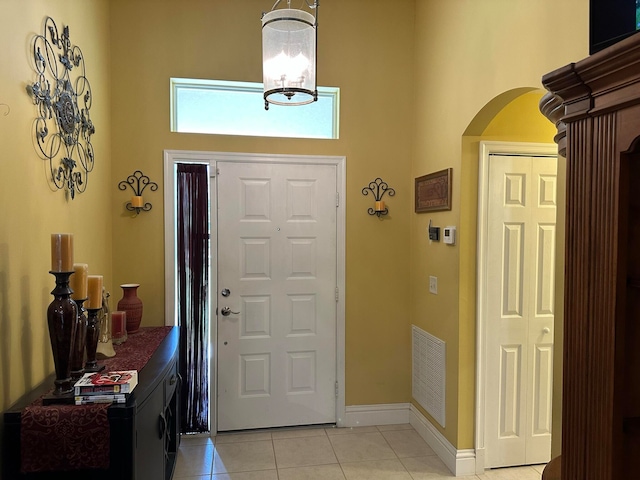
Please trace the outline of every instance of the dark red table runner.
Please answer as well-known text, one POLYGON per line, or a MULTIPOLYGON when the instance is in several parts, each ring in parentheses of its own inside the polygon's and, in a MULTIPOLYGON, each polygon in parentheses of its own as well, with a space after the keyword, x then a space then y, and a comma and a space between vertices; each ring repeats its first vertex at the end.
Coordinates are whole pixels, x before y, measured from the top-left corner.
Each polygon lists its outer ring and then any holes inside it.
MULTIPOLYGON (((69 405, 56 405, 42 406, 42 399, 38 399, 21 412, 21 471, 25 473, 51 471, 64 471, 82 469, 105 469, 109 467, 110 449, 110 429, 106 411, 111 404, 102 404, 75 406, 69 405)), ((98 362, 105 365, 106 370, 141 370, 146 364, 172 327, 147 327, 130 336, 126 343, 113 347, 117 353, 114 357, 98 362)))
POLYGON ((148 327, 140 329, 138 333, 129 336, 128 340, 123 344, 113 346, 116 352, 115 356, 104 360, 100 360, 98 364, 104 364, 106 370, 142 370, 155 351, 173 327, 148 327))

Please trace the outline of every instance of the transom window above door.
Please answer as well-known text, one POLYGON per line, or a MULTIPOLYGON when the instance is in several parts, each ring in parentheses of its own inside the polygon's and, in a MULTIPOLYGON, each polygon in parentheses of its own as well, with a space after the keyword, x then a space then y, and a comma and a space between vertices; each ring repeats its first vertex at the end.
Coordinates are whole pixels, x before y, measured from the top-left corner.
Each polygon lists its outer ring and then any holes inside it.
POLYGON ((259 83, 193 79, 171 78, 171 132, 299 138, 339 139, 339 88, 331 87, 318 87, 318 100, 307 105, 293 106, 285 106, 271 105, 268 111, 264 109, 263 86, 259 83))

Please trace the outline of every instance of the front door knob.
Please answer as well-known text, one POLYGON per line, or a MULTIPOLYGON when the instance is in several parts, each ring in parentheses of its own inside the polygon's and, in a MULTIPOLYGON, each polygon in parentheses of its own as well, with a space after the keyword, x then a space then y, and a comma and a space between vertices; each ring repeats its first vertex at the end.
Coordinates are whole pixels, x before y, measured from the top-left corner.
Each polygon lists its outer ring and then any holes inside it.
POLYGON ((231 314, 237 315, 241 312, 237 312, 231 311, 230 307, 223 307, 221 310, 221 314, 224 316, 228 316, 231 314))

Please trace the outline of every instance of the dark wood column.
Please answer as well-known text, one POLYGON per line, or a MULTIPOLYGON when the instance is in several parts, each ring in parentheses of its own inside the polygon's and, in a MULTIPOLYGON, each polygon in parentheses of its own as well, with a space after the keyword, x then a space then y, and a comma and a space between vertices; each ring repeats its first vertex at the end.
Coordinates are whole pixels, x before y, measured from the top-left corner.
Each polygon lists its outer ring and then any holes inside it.
MULTIPOLYGON (((579 62, 565 66, 544 76, 542 80, 549 93, 540 108, 559 128, 558 140, 560 151, 566 146, 567 170, 567 206, 566 223, 563 399, 561 479, 566 480, 612 480, 633 478, 638 475, 635 460, 640 458, 637 426, 640 421, 640 377, 640 327, 639 291, 631 292, 639 255, 630 255, 630 232, 637 232, 640 221, 636 207, 640 193, 640 157, 636 139, 640 134, 640 36, 636 35, 579 62), (561 107, 549 108, 559 103, 561 107)), ((633 249, 640 250, 640 238, 634 233, 633 249)))

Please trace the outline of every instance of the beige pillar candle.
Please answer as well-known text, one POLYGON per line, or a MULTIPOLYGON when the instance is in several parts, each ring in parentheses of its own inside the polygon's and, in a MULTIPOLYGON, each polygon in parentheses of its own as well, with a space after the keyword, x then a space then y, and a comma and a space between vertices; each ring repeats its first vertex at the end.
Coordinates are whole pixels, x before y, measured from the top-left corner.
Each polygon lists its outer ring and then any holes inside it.
POLYGON ((83 263, 74 264, 73 273, 70 278, 70 288, 73 290, 72 299, 77 300, 86 299, 88 294, 88 265, 83 263))
POLYGON ((131 201, 132 207, 137 208, 142 208, 143 206, 143 197, 141 196, 133 196, 131 201))
POLYGON ((380 212, 385 210, 385 202, 383 201, 376 201, 375 204, 375 211, 380 212))
POLYGON ((88 275, 88 295, 87 308, 91 308, 94 309, 98 308, 102 308, 102 301, 103 279, 103 275, 88 275))
POLYGON ((51 234, 51 271, 56 272, 69 272, 73 271, 73 234, 60 233, 51 234))

